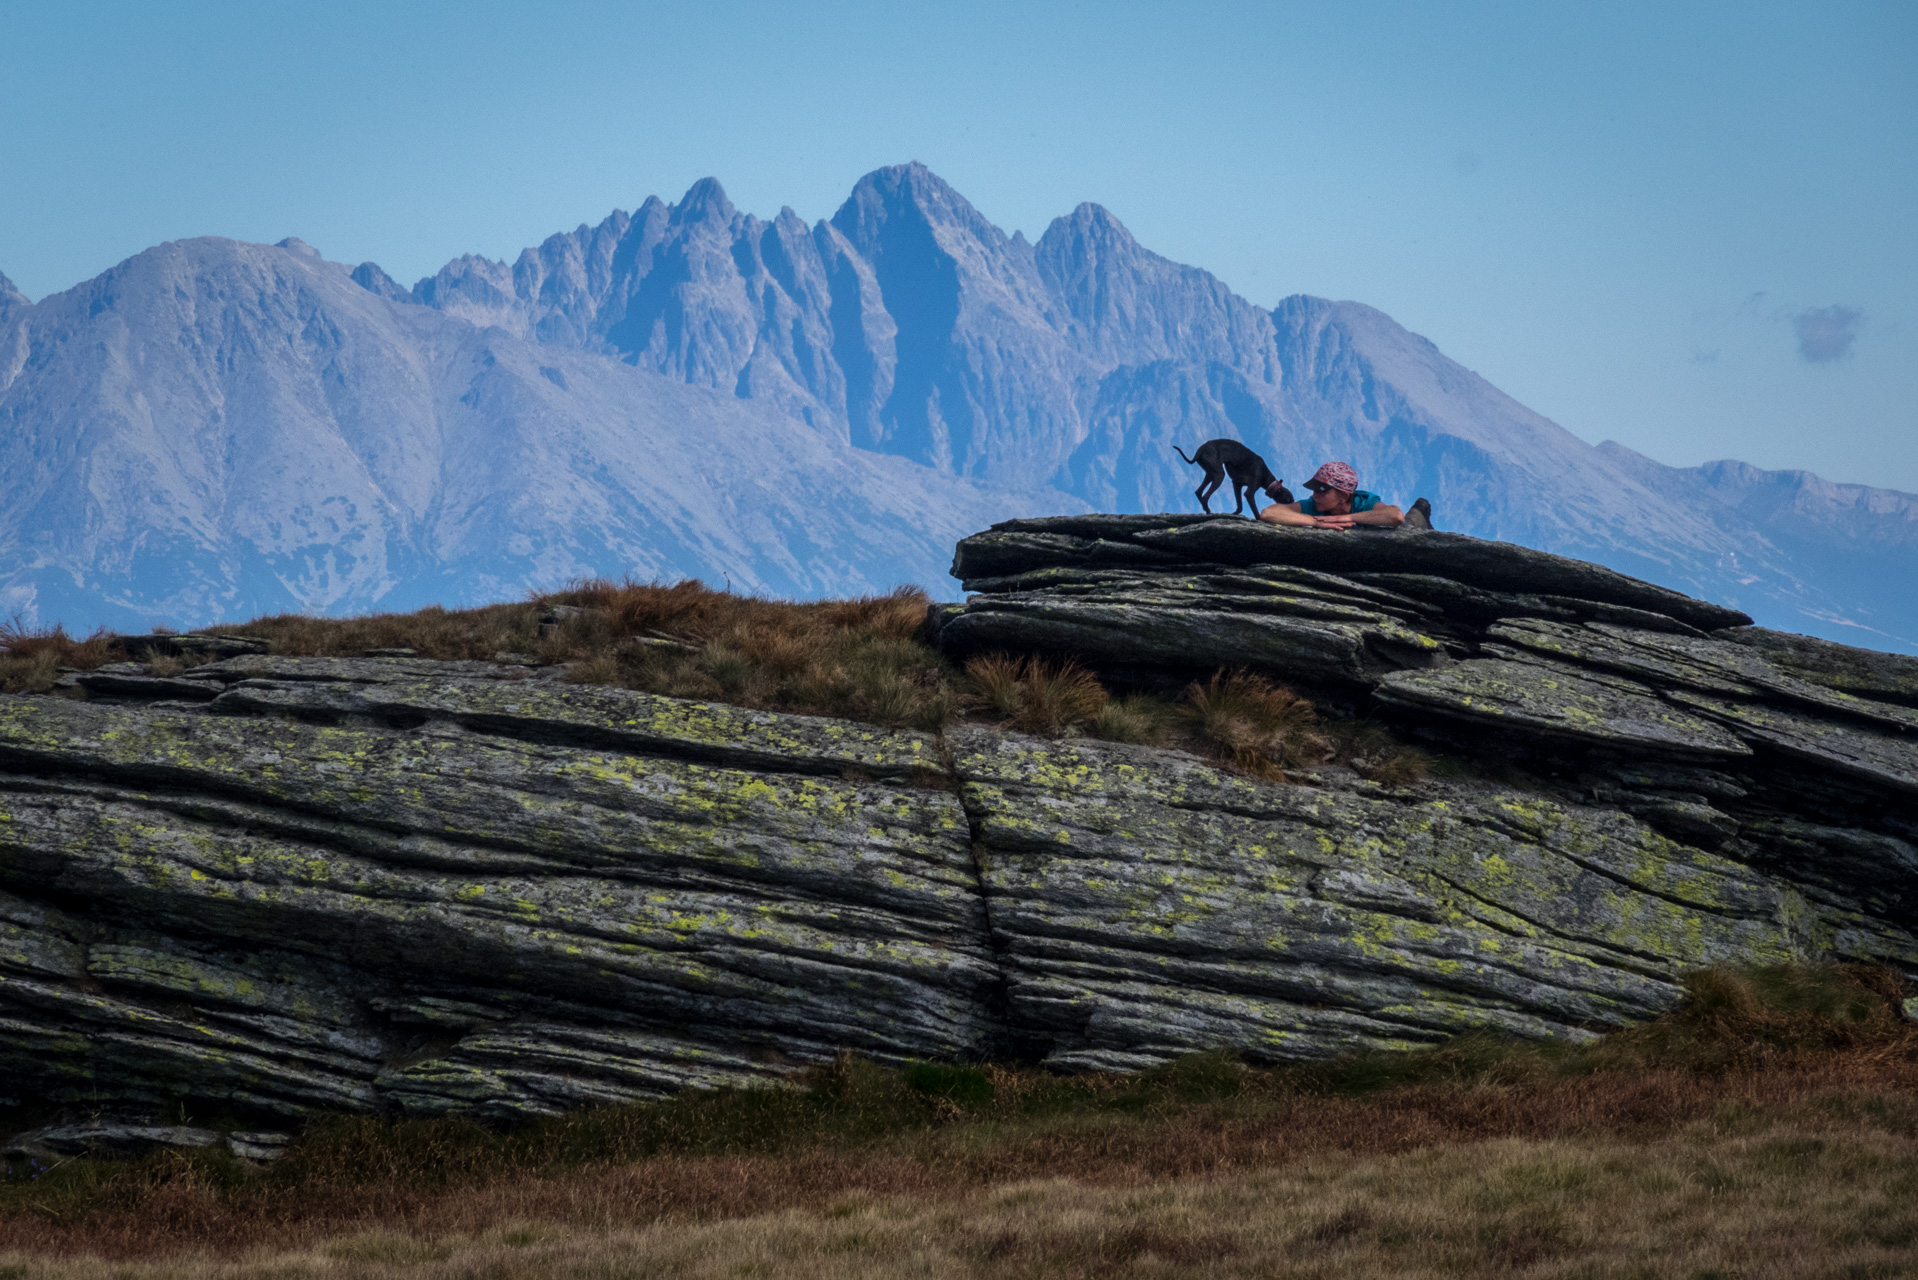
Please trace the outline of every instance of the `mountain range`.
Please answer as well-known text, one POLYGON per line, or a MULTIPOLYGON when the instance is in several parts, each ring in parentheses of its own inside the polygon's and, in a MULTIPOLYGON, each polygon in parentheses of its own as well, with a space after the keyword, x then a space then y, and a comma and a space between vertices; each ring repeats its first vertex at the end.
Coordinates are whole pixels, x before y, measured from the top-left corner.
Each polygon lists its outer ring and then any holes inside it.
POLYGON ((1328 457, 1352 461, 1368 488, 1402 501, 1429 496, 1440 527, 1571 554, 1744 610, 1770 626, 1917 653, 1918 496, 1726 462, 1673 469, 1613 443, 1593 446, 1523 406, 1371 307, 1298 295, 1261 309, 1209 274, 1150 253, 1104 208, 1084 203, 1033 240, 1003 232, 923 165, 869 173, 833 217, 809 226, 788 208, 768 222, 735 209, 716 180, 551 237, 510 264, 466 255, 408 289, 374 264, 338 265, 293 238, 272 247, 207 237, 158 245, 74 288, 32 304, 0 276, 0 615, 80 626, 198 625, 271 611, 352 611, 485 602, 585 576, 696 577, 756 592, 814 597, 917 583, 950 597, 947 563, 956 538, 1000 518, 1065 512, 1194 510, 1197 475, 1172 452, 1220 435, 1244 439, 1295 485, 1328 457))

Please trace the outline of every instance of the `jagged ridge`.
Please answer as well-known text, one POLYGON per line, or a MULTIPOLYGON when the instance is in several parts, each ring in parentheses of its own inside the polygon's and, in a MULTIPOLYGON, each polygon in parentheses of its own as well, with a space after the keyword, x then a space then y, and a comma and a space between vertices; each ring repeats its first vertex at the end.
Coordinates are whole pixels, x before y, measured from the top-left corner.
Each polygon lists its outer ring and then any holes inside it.
POLYGON ((551 238, 510 265, 467 255, 408 290, 371 262, 349 271, 294 239, 271 248, 207 239, 164 244, 39 305, 0 290, 0 409, 15 426, 0 442, 0 613, 42 622, 191 625, 266 612, 472 603, 585 575, 696 575, 768 593, 814 596, 936 581, 943 547, 965 530, 1005 515, 1086 505, 1153 511, 1188 507, 1193 479, 1170 448, 1221 435, 1247 439, 1294 481, 1329 456, 1349 458, 1379 491, 1433 497, 1447 527, 1572 553, 1800 629, 1918 647, 1918 615, 1904 590, 1918 508, 1908 495, 1799 484, 1782 518, 1780 476, 1733 484, 1673 471, 1614 447, 1595 451, 1366 306, 1301 297, 1258 308, 1206 273, 1151 254, 1107 211, 1089 203, 1053 223, 1036 244, 1002 232, 922 165, 870 173, 833 218, 808 226, 788 209, 768 223, 733 208, 716 181, 551 238))

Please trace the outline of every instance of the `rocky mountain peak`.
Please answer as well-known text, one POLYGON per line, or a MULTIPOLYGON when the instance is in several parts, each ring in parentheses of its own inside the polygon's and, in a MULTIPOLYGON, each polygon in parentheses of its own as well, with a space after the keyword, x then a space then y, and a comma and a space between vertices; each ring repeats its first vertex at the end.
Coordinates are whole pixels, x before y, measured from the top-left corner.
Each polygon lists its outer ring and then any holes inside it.
POLYGON ((516 331, 524 328, 511 267, 502 262, 469 253, 451 261, 434 276, 424 278, 415 284, 412 294, 422 303, 461 317, 476 325, 505 327, 516 331))
POLYGON ((887 226, 902 223, 927 228, 948 228, 993 247, 1005 244, 1008 238, 950 185, 917 161, 903 165, 881 168, 863 176, 831 221, 859 251, 869 256, 883 250, 887 226))
POLYGON ((1267 354, 1272 349, 1269 320, 1207 272, 1176 264, 1142 247, 1115 215, 1098 204, 1085 203, 1050 224, 1035 248, 1035 266, 1047 287, 1069 315, 1074 344, 1099 361, 1115 364, 1142 364, 1168 359, 1199 364, 1222 362, 1234 364, 1257 381, 1275 381, 1267 354))
POLYGON ((30 301, 4 273, 0 273, 0 314, 15 308, 21 308, 32 305, 30 301))
POLYGON ((687 225, 699 223, 715 223, 723 226, 732 224, 737 212, 719 181, 713 177, 706 177, 693 184, 678 203, 672 207, 671 219, 674 225, 687 225))
POLYGON ((1062 252, 1064 243, 1074 243, 1085 247, 1084 252, 1130 254, 1141 251, 1136 240, 1122 222, 1103 206, 1092 202, 1083 202, 1069 214, 1054 219, 1041 238, 1040 244, 1051 242, 1058 246, 1053 252, 1062 252))
POLYGON ((376 263, 368 261, 360 264, 350 273, 350 278, 362 287, 379 296, 390 300, 410 302, 415 300, 413 293, 397 283, 376 263))
POLYGON ((1116 289, 1131 294, 1141 275, 1152 274, 1157 265, 1172 266, 1143 249, 1119 220, 1101 206, 1084 202, 1069 215, 1053 220, 1034 247, 1034 263, 1049 289, 1062 300, 1077 320, 1097 324, 1099 313, 1116 289))

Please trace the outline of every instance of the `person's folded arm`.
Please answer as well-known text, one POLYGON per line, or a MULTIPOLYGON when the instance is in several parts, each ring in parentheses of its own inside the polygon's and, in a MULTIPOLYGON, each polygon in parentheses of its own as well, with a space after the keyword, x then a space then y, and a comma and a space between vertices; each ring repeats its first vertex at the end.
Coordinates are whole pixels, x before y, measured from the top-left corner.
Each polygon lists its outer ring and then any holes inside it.
POLYGON ((1307 527, 1319 527, 1316 518, 1303 512, 1300 508, 1300 504, 1295 502, 1290 504, 1273 504, 1260 512, 1259 519, 1263 522, 1286 526, 1307 527))
POLYGON ((1403 524, 1405 517, 1403 511, 1395 505, 1379 504, 1366 511, 1354 514, 1350 518, 1354 523, 1368 525, 1394 527, 1403 524))

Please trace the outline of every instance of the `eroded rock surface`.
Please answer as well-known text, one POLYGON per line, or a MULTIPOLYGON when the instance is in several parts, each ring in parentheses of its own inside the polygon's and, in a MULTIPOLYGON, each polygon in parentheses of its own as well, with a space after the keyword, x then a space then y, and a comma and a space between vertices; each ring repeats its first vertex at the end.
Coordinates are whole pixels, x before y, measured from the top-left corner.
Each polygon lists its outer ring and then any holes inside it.
POLYGON ((191 673, 229 687, 195 709, 19 697, 0 708, 0 1021, 15 1087, 48 1096, 209 1094, 281 1114, 310 1108, 539 1111, 770 1076, 845 1048, 882 1057, 983 1055, 994 1050, 996 972, 985 936, 967 820, 953 791, 923 784, 939 760, 934 739, 852 723, 753 713, 524 677, 524 669, 452 670, 430 681, 415 661, 238 660, 191 673))
POLYGON ((1172 753, 1108 744, 1050 743, 974 728, 954 733, 957 767, 986 852, 984 879, 991 924, 1007 975, 1008 1015, 1017 1032, 1058 1065, 1137 1068, 1201 1045, 1227 1044, 1265 1058, 1320 1057, 1355 1048, 1404 1048, 1476 1027, 1524 1035, 1578 1035, 1653 1015, 1676 1003, 1679 973, 1708 964, 1777 962, 1828 950, 1841 920, 1745 865, 1669 840, 1617 810, 1564 804, 1503 787, 1436 784, 1394 793, 1373 785, 1272 786, 1224 774, 1172 753))
POLYGON ((1551 557, 1432 534, 1262 535, 1248 522, 1084 517, 997 530, 960 547, 974 599, 940 611, 938 638, 956 658, 987 649, 1072 652, 1120 683, 1163 684, 1233 663, 1265 670, 1484 768, 1406 787, 1386 788, 1332 765, 1282 786, 1231 775, 1180 752, 960 726, 938 736, 578 685, 523 660, 312 659, 243 652, 164 678, 132 666, 72 678, 62 696, 0 697, 0 1092, 15 1102, 150 1110, 186 1098, 265 1118, 338 1110, 515 1115, 774 1079, 845 1050, 888 1060, 1025 1056, 1065 1067, 1133 1068, 1212 1046, 1273 1059, 1418 1045, 1473 1027, 1530 1036, 1583 1036, 1671 1008, 1684 971, 1708 964, 1857 957, 1918 971, 1918 720, 1897 662, 1728 624, 1727 611, 1551 557))
MULTIPOLYGON (((1750 627, 1746 616, 1590 565, 1517 546, 1425 531, 1311 532, 1198 516, 1081 516, 1008 522, 961 542, 953 568, 974 595, 934 617, 939 644, 955 659, 998 650, 1074 656, 1117 684, 1167 690, 1223 666, 1241 666, 1302 686, 1351 714, 1377 718, 1404 735, 1526 781, 1513 796, 1488 782, 1428 784, 1372 813, 1330 806, 1342 788, 1251 788, 1267 801, 1252 832, 1277 832, 1279 797, 1310 796, 1316 812, 1341 814, 1326 833, 1339 865, 1361 874, 1360 846, 1337 834, 1361 829, 1389 848, 1423 846, 1389 834, 1419 820, 1397 805, 1440 806, 1454 839, 1485 857, 1518 810, 1558 815, 1531 833, 1517 858, 1496 854, 1522 878, 1548 884, 1561 849, 1542 832, 1575 833, 1581 857, 1617 839, 1642 868, 1706 857, 1781 896, 1768 911, 1779 933, 1726 932, 1722 913, 1636 885, 1680 913, 1695 943, 1740 954, 1867 955, 1911 968, 1918 865, 1918 661, 1750 627), (1134 548, 1169 557, 1152 564, 1125 560, 1134 548)), ((1128 872, 1149 876, 1154 854, 1140 849, 1099 871, 1101 891, 1124 898, 1128 872)), ((1102 789, 1071 786, 1030 791, 1039 812, 1081 811, 1102 789)), ((1393 867, 1432 911, 1447 899, 1417 857, 1393 867)), ((1536 946, 1559 947, 1557 917, 1479 893, 1544 932, 1536 946)), ((1630 941, 1614 930, 1610 946, 1687 965, 1669 939, 1630 941)), ((1051 973, 1064 953, 1053 947, 1009 980, 1016 1004, 1022 973, 1051 973)), ((1043 900, 1070 871, 1061 861, 1034 881, 1043 900)), ((1296 948, 1298 926, 1273 919, 1263 935, 1296 948)), ((1152 951, 1125 927, 1110 925, 1110 945, 1152 951)), ((1179 846, 1171 881, 1205 863, 1179 846)), ((1602 1026, 1610 1015, 1587 1007, 1563 1022, 1602 1026)), ((1069 1054, 1125 1054, 1094 1037, 1069 1054)), ((1249 890, 1226 898, 1269 908, 1278 898, 1249 890)), ((1156 928, 1155 914, 1129 902, 1119 913, 1156 928)), ((1244 848, 1223 831, 1197 846, 1244 848)), ((1396 940, 1381 951, 1402 962, 1414 950, 1396 940)), ((1237 801, 1187 806, 1241 813, 1237 801)), ((1548 970, 1531 968, 1523 982, 1553 982, 1548 970)), ((1180 1024, 1166 1009, 1140 1023, 1180 1024)), ((1579 899, 1549 894, 1542 901, 1557 909, 1579 899)))

